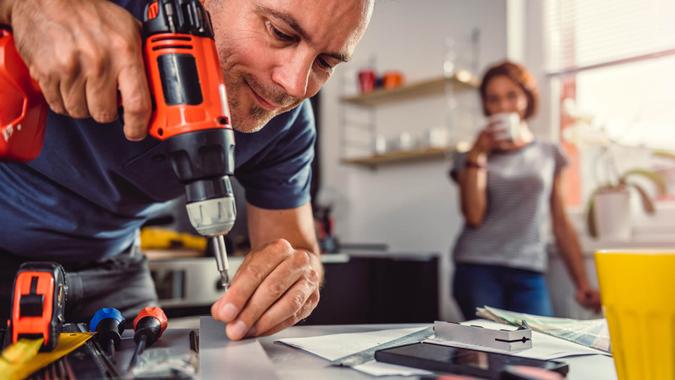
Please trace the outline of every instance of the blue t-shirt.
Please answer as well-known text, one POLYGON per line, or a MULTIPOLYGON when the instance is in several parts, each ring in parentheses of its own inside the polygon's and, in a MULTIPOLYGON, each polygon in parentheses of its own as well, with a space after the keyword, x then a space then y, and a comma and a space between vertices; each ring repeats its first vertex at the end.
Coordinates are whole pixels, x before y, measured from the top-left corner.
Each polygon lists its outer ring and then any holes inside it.
MULTIPOLYGON (((57 259, 61 261, 98 260, 118 254, 133 243, 138 228, 165 202, 184 194, 184 188, 178 181, 167 160, 157 159, 166 145, 150 137, 140 142, 130 142, 124 138, 121 120, 108 124, 98 124, 91 119, 74 120, 49 112, 44 145, 39 158, 27 164, 0 163, 0 250, 24 257, 57 259)), ((296 208, 308 202, 311 177, 311 163, 314 156, 313 146, 316 134, 311 104, 307 100, 300 106, 273 119, 260 132, 249 134, 235 132, 235 176, 245 189, 247 201, 260 208, 273 209, 296 208)), ((115 1, 139 18, 145 1, 115 1)))
MULTIPOLYGON (((24 257, 52 258, 64 261, 75 260, 97 260, 118 254, 133 243, 136 231, 164 202, 184 194, 184 186, 178 181, 167 160, 157 159, 166 146, 150 136, 140 142, 130 142, 124 138, 121 121, 108 124, 98 124, 92 120, 75 120, 49 112, 44 146, 39 158, 27 164, 0 163, 0 250, 24 257)), ((259 132, 248 134, 235 132, 235 176, 245 189, 247 201, 255 206, 268 209, 282 209, 298 207, 308 202, 314 141, 316 134, 311 105, 308 100, 299 107, 274 118, 259 132)))

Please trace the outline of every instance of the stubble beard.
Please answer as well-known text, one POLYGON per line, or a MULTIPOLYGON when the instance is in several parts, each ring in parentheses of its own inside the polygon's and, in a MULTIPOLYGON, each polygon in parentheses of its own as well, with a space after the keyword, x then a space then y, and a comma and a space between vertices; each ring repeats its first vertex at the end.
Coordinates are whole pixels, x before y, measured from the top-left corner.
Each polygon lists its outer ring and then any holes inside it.
POLYGON ((276 114, 276 112, 266 110, 253 103, 248 108, 240 101, 241 97, 250 95, 244 95, 243 92, 248 90, 245 88, 246 84, 241 75, 236 73, 225 73, 225 81, 233 129, 239 132, 246 133, 254 133, 260 131, 276 114))
POLYGON ((297 106, 302 101, 294 98, 276 89, 267 89, 252 76, 235 69, 224 70, 223 74, 225 82, 233 129, 239 132, 246 133, 254 133, 260 131, 272 118, 297 106), (263 108, 257 105, 251 95, 245 92, 252 91, 246 87, 250 85, 260 94, 283 106, 279 108, 271 111, 263 108), (245 97, 251 99, 250 103, 240 101, 245 97))

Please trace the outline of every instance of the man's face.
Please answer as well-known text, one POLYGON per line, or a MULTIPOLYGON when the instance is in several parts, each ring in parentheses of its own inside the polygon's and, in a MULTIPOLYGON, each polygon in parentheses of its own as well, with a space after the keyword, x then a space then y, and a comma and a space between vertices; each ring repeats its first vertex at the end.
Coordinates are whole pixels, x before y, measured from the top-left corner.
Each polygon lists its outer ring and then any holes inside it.
POLYGON ((243 132, 254 132, 259 130, 272 118, 295 107, 305 99, 315 95, 331 75, 336 65, 350 58, 367 25, 372 9, 371 0, 208 0, 205 5, 211 14, 220 62, 223 71, 234 129, 243 132))

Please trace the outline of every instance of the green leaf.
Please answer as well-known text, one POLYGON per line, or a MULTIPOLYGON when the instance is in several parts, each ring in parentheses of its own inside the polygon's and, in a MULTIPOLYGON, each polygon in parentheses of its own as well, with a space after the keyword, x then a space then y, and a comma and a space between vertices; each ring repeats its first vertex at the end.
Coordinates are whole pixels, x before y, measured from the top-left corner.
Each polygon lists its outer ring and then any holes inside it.
POLYGON ((655 214, 656 210, 654 203, 649 195, 645 189, 637 183, 632 183, 627 185, 637 190, 639 196, 644 210, 649 214, 655 214))
POLYGON ((655 185, 658 195, 664 195, 668 193, 668 188, 667 183, 663 176, 657 172, 649 169, 634 168, 625 172, 620 178, 619 181, 623 183, 627 183, 629 177, 639 176, 644 178, 648 180, 655 185))

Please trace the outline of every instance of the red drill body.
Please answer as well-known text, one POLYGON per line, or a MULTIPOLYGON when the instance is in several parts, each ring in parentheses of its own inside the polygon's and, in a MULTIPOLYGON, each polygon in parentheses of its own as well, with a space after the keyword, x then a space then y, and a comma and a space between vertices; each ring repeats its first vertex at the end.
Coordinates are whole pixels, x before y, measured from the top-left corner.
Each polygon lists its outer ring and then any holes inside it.
POLYGON ((43 145, 45 124, 48 108, 37 83, 31 79, 28 69, 16 50, 11 32, 0 27, 0 160, 7 160, 24 162, 35 159, 39 154, 43 145))

